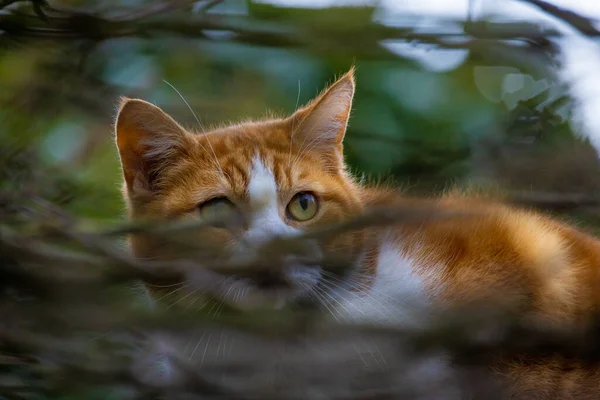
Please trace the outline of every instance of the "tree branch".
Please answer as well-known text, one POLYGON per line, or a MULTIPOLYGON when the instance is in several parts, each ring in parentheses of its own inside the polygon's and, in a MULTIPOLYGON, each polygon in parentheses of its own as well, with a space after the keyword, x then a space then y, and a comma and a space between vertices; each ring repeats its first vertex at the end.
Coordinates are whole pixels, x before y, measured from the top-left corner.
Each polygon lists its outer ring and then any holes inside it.
MULTIPOLYGON (((201 38, 207 38, 201 31, 206 30, 230 31, 238 34, 236 40, 259 44, 263 42, 284 45, 297 45, 316 38, 309 35, 312 30, 321 35, 327 31, 326 26, 314 26, 309 30, 297 26, 292 29, 263 21, 256 21, 249 17, 234 16, 225 14, 200 14, 174 17, 168 15, 157 19, 149 17, 161 14, 153 9, 150 11, 112 19, 90 14, 75 12, 59 17, 48 17, 48 22, 42 24, 36 17, 12 13, 0 15, 0 29, 4 30, 8 35, 18 37, 39 37, 55 39, 87 39, 99 41, 117 37, 139 36, 146 37, 150 35, 167 34, 201 38)), ((534 25, 519 23, 504 23, 470 24, 465 33, 457 33, 454 28, 449 32, 417 33, 415 29, 391 27, 374 23, 366 28, 362 25, 360 35, 374 41, 389 39, 398 39, 437 44, 441 46, 462 48, 469 47, 470 39, 540 41, 560 34, 556 31, 544 30, 534 25)), ((341 27, 343 34, 334 35, 338 38, 347 37, 347 34, 358 34, 354 26, 341 27)), ((451 23, 457 22, 440 20, 440 27, 446 22, 451 23)), ((332 40, 333 36, 329 38, 320 36, 319 39, 332 40)), ((177 2, 181 7, 186 2, 177 2)))
POLYGON ((532 192, 530 193, 516 193, 509 196, 509 201, 518 205, 534 207, 550 210, 559 211, 571 210, 580 208, 600 205, 600 196, 582 193, 561 193, 539 192, 532 192))
POLYGON ((520 0, 526 3, 530 4, 551 15, 569 24, 583 34, 589 36, 598 36, 600 32, 596 26, 593 20, 582 16, 572 11, 566 9, 546 2, 541 0, 520 0))

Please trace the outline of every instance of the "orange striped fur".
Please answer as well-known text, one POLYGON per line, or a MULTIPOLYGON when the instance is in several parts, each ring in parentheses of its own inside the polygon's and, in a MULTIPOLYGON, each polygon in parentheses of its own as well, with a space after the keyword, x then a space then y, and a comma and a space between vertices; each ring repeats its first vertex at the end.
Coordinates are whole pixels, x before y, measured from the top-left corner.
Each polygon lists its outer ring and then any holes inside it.
MULTIPOLYGON (((215 198, 226 198, 236 210, 259 215, 237 226, 226 228, 215 226, 180 238, 188 244, 200 244, 217 257, 233 258, 252 254, 253 249, 274 236, 294 235, 341 222, 374 206, 421 207, 461 213, 455 218, 428 221, 421 224, 402 224, 343 233, 332 239, 310 242, 310 261, 300 258, 282 258, 272 282, 234 281, 244 289, 231 302, 241 307, 269 304, 283 305, 308 295, 328 276, 326 261, 328 253, 338 255, 360 279, 347 279, 344 288, 335 293, 333 282, 328 286, 342 302, 345 293, 404 290, 427 307, 438 310, 453 309, 462 305, 487 303, 500 305, 519 314, 525 320, 547 322, 564 327, 585 327, 600 307, 600 242, 584 233, 542 215, 474 197, 450 195, 436 199, 407 199, 381 188, 361 187, 346 170, 342 154, 342 143, 350 113, 355 82, 352 69, 309 104, 289 117, 244 123, 201 133, 189 132, 155 106, 141 100, 123 99, 116 124, 116 136, 125 178, 125 193, 131 219, 175 218, 199 219, 198 207, 215 198), (318 202, 318 209, 313 218, 301 222, 290 217, 288 205, 295 195, 304 192, 314 195, 318 202)), ((512 394, 524 398, 561 399, 594 399, 600 397, 600 369, 556 357, 535 360, 515 358, 492 367, 509 380, 512 394)), ((138 235, 131 238, 132 249, 137 256, 145 258, 169 258, 182 256, 181 244, 138 235)))

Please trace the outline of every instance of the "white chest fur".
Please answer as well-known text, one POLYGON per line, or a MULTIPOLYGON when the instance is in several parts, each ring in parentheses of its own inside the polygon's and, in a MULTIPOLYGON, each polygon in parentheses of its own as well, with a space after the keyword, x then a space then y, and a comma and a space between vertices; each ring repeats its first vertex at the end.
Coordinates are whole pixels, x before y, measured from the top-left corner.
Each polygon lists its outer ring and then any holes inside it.
POLYGON ((335 312, 347 321, 375 323, 386 325, 408 327, 425 322, 430 307, 430 303, 422 278, 415 272, 418 267, 413 259, 400 253, 393 240, 384 240, 380 250, 376 273, 373 284, 356 294, 346 291, 336 293, 338 303, 335 312))

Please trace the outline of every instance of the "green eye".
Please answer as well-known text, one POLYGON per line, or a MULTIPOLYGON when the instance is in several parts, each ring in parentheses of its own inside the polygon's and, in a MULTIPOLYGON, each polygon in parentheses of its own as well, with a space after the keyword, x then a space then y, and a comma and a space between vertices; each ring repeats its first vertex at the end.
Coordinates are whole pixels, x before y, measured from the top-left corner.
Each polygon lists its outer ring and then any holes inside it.
POLYGON ((316 197, 310 193, 302 192, 295 195, 290 202, 287 207, 287 213, 289 217, 295 220, 300 221, 306 221, 312 219, 316 214, 318 210, 318 202, 316 197))
POLYGON ((208 201, 199 206, 199 211, 202 218, 209 221, 217 223, 229 219, 232 215, 235 209, 234 205, 226 198, 215 198, 208 201))

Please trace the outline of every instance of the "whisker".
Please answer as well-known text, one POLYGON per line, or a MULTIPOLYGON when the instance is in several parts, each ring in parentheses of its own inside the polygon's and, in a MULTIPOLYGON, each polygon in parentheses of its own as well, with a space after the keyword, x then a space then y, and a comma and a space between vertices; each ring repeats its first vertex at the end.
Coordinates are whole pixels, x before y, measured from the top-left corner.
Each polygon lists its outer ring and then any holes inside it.
POLYGON ((173 290, 157 299, 156 300, 157 303, 167 297, 171 295, 176 293, 177 292, 190 286, 190 284, 187 284, 177 289, 173 290))
POLYGON ((241 300, 244 297, 248 290, 248 288, 241 288, 243 289, 238 289, 238 290, 235 296, 235 302, 237 302, 241 300))
POLYGON ((201 294, 197 296, 196 297, 196 298, 183 309, 186 310, 191 307, 191 306, 195 304, 196 301, 202 297, 202 294, 201 294))
MULTIPOLYGON (((342 304, 342 303, 329 293, 323 288, 323 293, 336 303, 346 312, 347 316, 352 317, 353 317, 353 315, 347 307, 342 304)), ((363 311, 359 309, 357 309, 358 311, 364 315, 363 311)), ((328 282, 322 281, 322 283, 326 283, 328 282)), ((327 284, 331 285, 331 282, 327 284)), ((333 286, 328 286, 331 287, 333 286)))
POLYGON ((232 290, 234 289, 232 285, 230 285, 226 292, 225 291, 224 295, 222 290, 220 291, 222 295, 223 300, 227 301, 232 290))
MULTIPOLYGON (((381 363, 377 358, 375 355, 375 352, 369 350, 369 353, 375 362, 376 362, 380 367, 381 363)), ((379 353, 379 351, 377 348, 377 352, 379 353)))
POLYGON ((157 285, 148 283, 144 283, 148 286, 154 287, 157 288, 163 288, 179 286, 186 283, 188 281, 184 281, 182 282, 173 284, 165 285, 157 285))
POLYGON ((231 337, 231 343, 229 347, 229 350, 227 352, 227 356, 230 356, 231 352, 233 349, 235 342, 235 337, 231 337))
POLYGON ((330 314, 336 321, 336 322, 341 323, 340 319, 338 317, 334 311, 335 311, 335 309, 332 305, 326 298, 322 296, 325 293, 317 287, 313 287, 313 291, 317 296, 317 300, 321 300, 320 302, 326 309, 330 314))
POLYGON ((167 308, 167 310, 171 308, 185 299, 193 295, 199 291, 199 289, 195 289, 195 290, 180 298, 176 301, 175 302, 170 304, 167 308))
POLYGON ((348 277, 343 280, 337 276, 333 274, 326 271, 322 271, 322 274, 326 276, 331 279, 336 280, 341 283, 345 283, 346 281, 352 286, 354 286, 364 290, 364 291, 360 293, 368 296, 371 293, 380 295, 387 298, 391 300, 395 300, 397 299, 387 293, 376 288, 368 285, 363 282, 359 281, 359 277, 348 277))
POLYGON ((205 359, 207 351, 208 350, 211 337, 211 335, 209 334, 205 348, 199 365, 198 368, 201 368, 205 359))
POLYGON ((204 332, 201 337, 198 341, 194 349, 188 359, 188 361, 190 361, 196 352, 205 335, 206 335, 206 332, 204 332))
MULTIPOLYGON (((332 282, 328 282, 323 280, 321 283, 328 286, 327 287, 327 288, 334 289, 340 289, 345 291, 349 293, 351 293, 344 288, 332 282)), ((350 312, 349 309, 340 303, 340 301, 336 300, 335 299, 332 295, 328 294, 329 297, 335 300, 337 304, 341 306, 350 316, 350 312)), ((365 315, 364 311, 361 310, 350 303, 350 305, 363 315, 365 315)))
MULTIPOLYGON (((360 296, 339 285, 337 285, 333 282, 325 280, 321 281, 330 285, 334 285, 337 288, 343 290, 347 293, 358 298, 364 297, 378 305, 377 310, 382 316, 390 321, 398 322, 398 319, 393 314, 388 312, 386 313, 383 312, 389 308, 387 307, 368 292, 362 292, 360 296)), ((353 304, 353 307, 364 315, 367 315, 358 307, 353 304)), ((330 276, 330 280, 332 278, 336 279, 336 277, 330 276)))
POLYGON ((363 363, 364 366, 368 369, 370 369, 368 364, 364 357, 363 358, 362 354, 359 349, 357 345, 355 345, 353 346, 358 355, 363 363))
POLYGON ((194 117, 196 121, 204 133, 205 129, 205 128, 187 101, 177 88, 166 80, 164 79, 163 78, 163 82, 170 86, 178 95, 183 101, 186 105, 194 117))
MULTIPOLYGON (((205 132, 205 128, 193 110, 190 105, 184 97, 172 84, 167 81, 163 79, 163 83, 164 82, 168 85, 176 92, 186 105, 200 127, 203 133, 206 138, 216 165, 220 172, 224 176, 228 176, 231 181, 231 176, 223 171, 222 167, 217 157, 211 142, 209 138, 209 135, 205 132)), ((206 148, 201 144, 203 143, 198 142, 205 152, 206 148)))
POLYGON ((323 303, 323 301, 315 290, 316 288, 305 283, 301 282, 299 282, 300 285, 307 290, 307 294, 310 298, 315 300, 319 305, 324 306, 331 314, 331 312, 327 307, 327 305, 323 303))
MULTIPOLYGON (((380 366, 383 364, 387 366, 387 362, 379 349, 377 345, 375 345, 375 352, 369 350, 369 353, 375 362, 380 366), (379 356, 378 359, 375 353, 379 356)), ((336 284, 332 282, 324 281, 321 282, 331 285, 328 287, 336 288, 336 287, 350 293, 347 289, 336 284)), ((366 367, 368 364, 356 346, 355 345, 355 349, 359 355, 366 367)), ((348 309, 340 303, 336 301, 348 314, 350 317, 351 315, 348 309)), ((366 316, 366 313, 359 308, 354 306, 355 309, 363 315, 366 316)), ((353 306, 352 302, 349 304, 353 306)), ((389 316, 386 317, 389 318, 389 316)))
MULTIPOLYGON (((366 292, 372 288, 361 282, 357 280, 352 277, 346 277, 342 279, 334 274, 330 273, 327 271, 321 271, 322 275, 330 281, 334 281, 339 283, 339 288, 343 288, 352 293, 354 293, 347 287, 341 285, 348 285, 348 286, 361 289, 366 292)), ((359 293, 364 293, 363 291, 359 293)))
POLYGON ((223 302, 221 302, 220 306, 218 308, 215 312, 214 318, 218 318, 225 307, 225 303, 223 302))
POLYGON ((245 287, 247 288, 244 288, 242 292, 240 297, 242 298, 246 297, 246 296, 250 289, 250 287, 245 287))
POLYGON ((222 175, 227 177, 231 181, 232 179, 230 175, 222 169, 221 163, 220 162, 217 157, 209 137, 211 135, 205 132, 204 136, 206 139, 212 153, 215 163, 216 163, 219 170, 222 175))
POLYGON ((386 367, 388 365, 384 355, 381 352, 378 346, 376 344, 376 350, 381 360, 386 367))
POLYGON ((238 288, 234 293, 232 296, 232 301, 234 304, 238 304, 239 303, 243 293, 245 292, 243 291, 249 289, 247 288, 238 288))
POLYGON ((221 352, 221 347, 223 340, 224 334, 225 333, 221 332, 219 341, 216 352, 216 358, 218 361, 220 350, 221 352))
POLYGON ((363 283, 353 279, 349 278, 342 279, 332 274, 327 273, 326 271, 322 271, 322 274, 326 281, 333 284, 335 282, 337 282, 336 287, 340 289, 344 289, 345 291, 354 295, 358 297, 360 295, 368 296, 371 288, 363 283), (349 287, 361 289, 359 292, 353 292, 349 287))
MULTIPOLYGON (((187 343, 183 350, 183 356, 185 356, 192 341, 191 337, 187 342, 187 343)), ((189 359, 188 360, 189 362, 189 359)))
POLYGON ((227 356, 226 352, 227 346, 227 342, 228 336, 224 334, 223 343, 222 357, 224 360, 227 356))
POLYGON ((211 307, 211 308, 208 312, 208 316, 211 317, 212 315, 213 309, 219 305, 219 302, 215 301, 214 302, 213 307, 211 307))
POLYGON ((209 298, 208 300, 203 303, 200 307, 196 309, 197 312, 201 310, 209 304, 209 303, 213 300, 209 298))

